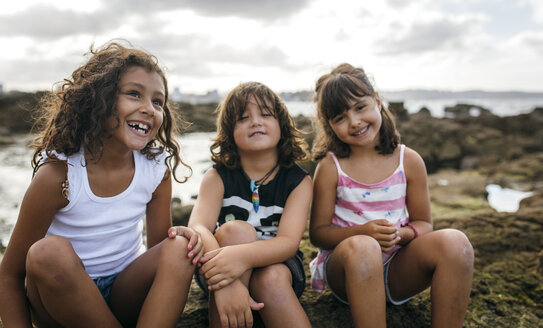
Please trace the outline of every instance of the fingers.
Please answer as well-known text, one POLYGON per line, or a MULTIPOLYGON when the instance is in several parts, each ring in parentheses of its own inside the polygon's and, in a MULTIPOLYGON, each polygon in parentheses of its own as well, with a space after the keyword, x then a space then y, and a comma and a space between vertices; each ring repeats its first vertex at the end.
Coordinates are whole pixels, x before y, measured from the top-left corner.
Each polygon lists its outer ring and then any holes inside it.
POLYGON ((237 323, 237 327, 249 327, 251 326, 246 326, 245 317, 245 312, 247 311, 241 311, 237 313, 236 319, 237 323))
POLYGON ((170 227, 168 230, 168 238, 172 239, 176 237, 177 236, 176 227, 170 227))
POLYGON ((199 262, 203 264, 204 264, 208 261, 215 257, 222 249, 220 248, 213 250, 204 254, 200 259, 199 262))
POLYGON ((373 222, 379 225, 384 226, 393 226, 392 222, 391 224, 387 219, 376 219, 378 220, 373 220, 373 222))
POLYGON ((229 279, 223 279, 218 282, 219 283, 214 284, 210 284, 208 281, 208 289, 212 291, 216 291, 221 289, 231 284, 233 280, 229 279))
POLYGON ((258 311, 264 308, 264 303, 260 302, 258 303, 251 298, 250 299, 250 306, 251 310, 258 311))
POLYGON ((184 237, 190 240, 190 239, 195 232, 191 229, 187 227, 181 226, 173 226, 168 229, 168 237, 170 238, 174 238, 175 236, 179 236, 184 237))
POLYGON ((252 327, 253 325, 253 318, 251 310, 251 308, 248 308, 244 313, 244 319, 246 327, 252 327))
POLYGON ((192 264, 196 265, 198 263, 199 259, 203 254, 203 244, 201 241, 200 235, 196 233, 194 233, 191 237, 189 241, 189 243, 187 247, 190 251, 188 255, 189 258, 192 258, 192 264))
POLYGON ((176 226, 168 228, 168 238, 172 239, 178 236, 183 237, 189 240, 187 247, 188 250, 187 257, 192 259, 192 264, 196 265, 203 252, 203 244, 201 241, 199 233, 197 233, 192 229, 187 227, 181 226, 176 226))
POLYGON ((220 314, 220 319, 221 327, 226 328, 230 327, 229 326, 229 323, 228 316, 225 314, 220 314))

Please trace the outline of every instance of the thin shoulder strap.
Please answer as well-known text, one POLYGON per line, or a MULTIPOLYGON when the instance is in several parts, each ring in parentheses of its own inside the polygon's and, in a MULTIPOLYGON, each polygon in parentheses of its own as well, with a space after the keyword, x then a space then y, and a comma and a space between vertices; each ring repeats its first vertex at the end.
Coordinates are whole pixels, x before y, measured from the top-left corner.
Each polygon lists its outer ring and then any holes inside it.
POLYGON ((404 156, 405 148, 405 144, 401 144, 400 147, 400 162, 399 166, 402 167, 404 166, 404 156))
POLYGON ((336 167, 338 171, 338 172, 343 174, 343 172, 341 168, 340 164, 337 158, 333 152, 329 152, 329 153, 332 157, 335 163, 336 167))

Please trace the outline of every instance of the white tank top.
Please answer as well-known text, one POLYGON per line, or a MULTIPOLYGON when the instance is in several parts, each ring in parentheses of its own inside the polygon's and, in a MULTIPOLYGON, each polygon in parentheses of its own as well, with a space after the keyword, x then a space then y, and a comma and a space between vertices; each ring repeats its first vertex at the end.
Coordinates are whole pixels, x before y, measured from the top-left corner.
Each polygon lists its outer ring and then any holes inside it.
MULTIPOLYGON (((142 239, 143 224, 142 220, 145 214, 147 203, 151 200, 152 194, 163 178, 167 167, 164 161, 166 153, 157 156, 155 160, 150 160, 138 151, 133 152, 135 167, 134 176, 129 186, 120 194, 110 197, 99 197, 92 193, 89 183, 83 153, 81 152, 68 157, 69 204, 57 212, 46 235, 58 235, 67 238, 71 243, 75 251, 83 262, 87 272, 93 279, 121 272, 127 266, 137 257, 145 251, 145 246, 142 239)), ((66 160, 66 156, 57 153, 59 159, 66 160)), ((48 158, 44 155, 44 161, 48 158)))

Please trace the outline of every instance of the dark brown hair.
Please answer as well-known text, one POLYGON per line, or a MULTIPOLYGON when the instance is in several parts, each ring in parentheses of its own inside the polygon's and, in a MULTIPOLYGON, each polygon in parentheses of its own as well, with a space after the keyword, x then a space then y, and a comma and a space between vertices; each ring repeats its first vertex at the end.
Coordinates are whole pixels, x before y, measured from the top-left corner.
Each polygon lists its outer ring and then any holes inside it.
MULTIPOLYGON (((349 103, 358 97, 369 96, 379 100, 379 96, 375 91, 368 77, 362 68, 356 68, 349 64, 344 63, 334 68, 331 72, 320 77, 316 83, 315 94, 315 100, 317 104, 317 129, 316 138, 313 147, 313 160, 320 160, 330 151, 339 157, 347 157, 351 154, 349 145, 343 142, 336 136, 328 121, 349 109, 349 103)), ((400 142, 400 135, 396 128, 393 115, 381 101, 381 108, 382 123, 379 132, 379 142, 375 149, 381 154, 392 154, 400 142)))
POLYGON ((159 74, 163 81, 166 99, 163 109, 164 118, 155 138, 146 145, 141 151, 148 159, 153 159, 160 153, 167 151, 166 163, 177 182, 185 182, 188 177, 181 180, 177 179, 175 171, 180 163, 190 169, 190 167, 181 160, 179 152, 180 147, 174 137, 179 133, 176 126, 176 114, 168 100, 168 87, 166 78, 162 70, 158 65, 156 57, 144 51, 126 47, 117 42, 110 42, 96 50, 92 44, 89 51, 90 59, 83 65, 75 70, 69 78, 60 83, 60 87, 56 91, 48 93, 42 98, 40 104, 41 116, 38 120, 39 133, 31 145, 35 148, 32 163, 35 173, 41 164, 43 151, 52 159, 56 158, 53 151, 69 156, 80 151, 81 146, 90 154, 93 159, 99 159, 103 151, 103 139, 110 136, 107 123, 108 118, 113 117, 117 118, 117 98, 119 91, 119 81, 122 74, 130 67, 140 67, 159 74))
POLYGON ((296 128, 294 122, 281 98, 268 87, 258 82, 247 82, 241 84, 232 90, 220 104, 217 109, 218 114, 217 119, 217 135, 210 149, 212 154, 212 159, 216 164, 220 164, 232 169, 240 166, 240 159, 234 139, 233 133, 235 125, 242 116, 251 97, 254 97, 261 111, 271 114, 278 120, 281 131, 280 138, 278 145, 279 164, 284 167, 290 167, 296 160, 307 160, 307 155, 306 150, 307 146, 302 137, 302 132, 296 128))

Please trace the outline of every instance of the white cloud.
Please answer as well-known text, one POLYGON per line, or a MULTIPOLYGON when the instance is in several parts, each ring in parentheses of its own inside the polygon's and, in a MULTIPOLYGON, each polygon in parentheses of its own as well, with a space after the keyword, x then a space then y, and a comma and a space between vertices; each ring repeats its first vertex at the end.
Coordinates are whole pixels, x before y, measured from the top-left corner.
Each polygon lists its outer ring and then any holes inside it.
POLYGON ((17 0, 0 13, 0 48, 11 50, 0 52, 0 78, 5 90, 18 88, 31 89, 47 87, 67 76, 86 59, 81 55, 87 52, 90 44, 101 45, 111 39, 124 38, 156 55, 167 73, 171 88, 179 86, 183 92, 204 92, 210 89, 228 90, 241 81, 259 80, 279 91, 311 89, 317 77, 342 62, 350 62, 374 74, 378 87, 384 90, 420 87, 459 89, 476 87, 483 88, 518 89, 541 84, 532 82, 542 75, 538 67, 542 52, 541 38, 530 12, 524 9, 530 1, 535 16, 542 6, 538 0, 524 0, 523 4, 515 5, 515 18, 497 33, 492 33, 504 16, 495 16, 512 6, 502 0, 425 0, 411 1, 389 0, 383 1, 315 0, 279 1, 165 0, 161 1, 127 0, 96 0, 92 1, 52 0, 17 0), (516 79, 499 77, 512 75, 519 74, 516 79), (509 26, 514 26, 511 32, 502 33, 509 26), (525 18, 529 24, 515 24, 525 18))
POLYGON ((543 1, 539 0, 528 0, 532 7, 532 16, 535 21, 540 24, 543 24, 543 1))
POLYGON ((543 58, 543 31, 525 31, 518 34, 511 40, 511 44, 517 49, 522 48, 532 51, 543 58))
POLYGON ((83 13, 68 9, 59 9, 51 4, 37 4, 11 15, 0 15, 0 36, 24 36, 35 37, 45 39, 56 39, 61 37, 83 33, 102 33, 108 30, 116 27, 119 23, 119 18, 107 11, 98 11, 91 13, 83 13))
POLYGON ((469 41, 472 37, 480 32, 480 26, 484 19, 481 15, 460 15, 456 16, 448 15, 438 15, 431 17, 418 17, 414 20, 407 20, 400 22, 394 22, 390 24, 388 34, 375 43, 380 53, 389 55, 406 54, 415 54, 429 51, 452 50, 457 51, 464 50, 470 46, 469 41))

